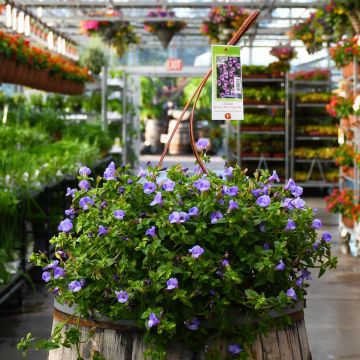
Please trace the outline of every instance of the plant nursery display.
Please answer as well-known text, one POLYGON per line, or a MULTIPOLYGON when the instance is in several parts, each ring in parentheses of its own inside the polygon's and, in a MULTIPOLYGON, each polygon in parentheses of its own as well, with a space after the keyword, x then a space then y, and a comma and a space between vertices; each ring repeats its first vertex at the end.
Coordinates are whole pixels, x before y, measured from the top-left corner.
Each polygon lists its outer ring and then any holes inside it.
POLYGON ((179 20, 177 20, 174 11, 159 8, 155 10, 151 10, 146 14, 149 20, 144 23, 144 29, 149 32, 156 34, 162 45, 165 50, 175 34, 180 31, 186 27, 186 22, 179 20), (151 21, 151 19, 160 19, 163 18, 173 18, 173 20, 155 21, 151 21))
MULTIPOLYGON (((59 225, 59 235, 50 240, 56 250, 56 260, 51 260, 44 253, 34 254, 30 259, 43 268, 43 278, 60 303, 76 306, 75 315, 87 318, 90 310, 92 315, 101 314, 111 318, 132 320, 145 334, 146 347, 145 354, 154 359, 166 358, 166 349, 172 341, 181 340, 191 349, 207 349, 207 357, 219 356, 221 343, 225 345, 229 355, 237 355, 245 359, 255 337, 275 325, 284 326, 288 322, 288 317, 273 318, 269 316, 271 309, 277 311, 304 299, 311 268, 320 267, 320 275, 336 265, 336 259, 330 255, 331 234, 325 232, 317 234, 322 225, 301 197, 302 190, 291 178, 285 186, 276 184, 279 179, 276 173, 260 172, 250 179, 239 167, 227 167, 222 178, 212 172, 205 176, 197 169, 193 172, 178 165, 163 171, 149 167, 132 176, 127 166, 118 167, 111 162, 101 178, 93 179, 90 168, 82 167, 79 171, 79 187, 68 191, 72 201, 67 216, 59 225), (220 233, 224 241, 218 242, 220 233)), ((35 341, 30 334, 20 342, 19 348, 26 351, 31 344, 38 348, 54 349, 60 346, 77 346, 79 359, 81 343, 79 327, 72 327, 65 331, 66 321, 56 327, 50 340, 35 341)), ((205 149, 208 143, 202 139, 197 142, 198 149, 205 149)))
POLYGON ((326 69, 313 69, 315 70, 298 71, 294 72, 289 75, 290 80, 301 81, 324 81, 329 80, 331 75, 330 70, 326 69))
POLYGON ((203 22, 200 30, 205 36, 209 37, 211 43, 226 43, 230 40, 237 29, 239 29, 249 15, 249 10, 238 6, 230 5, 226 5, 222 6, 217 6, 212 8, 208 15, 208 19, 203 22))
POLYGON ((87 69, 79 67, 73 62, 51 52, 31 45, 29 41, 18 35, 13 35, 0 31, 0 59, 1 63, 0 76, 0 81, 24 85, 43 90, 68 94, 79 94, 83 92, 84 88, 84 83, 91 80, 87 69))
POLYGON ((353 58, 360 55, 360 38, 358 35, 351 38, 344 38, 334 46, 329 48, 331 58, 334 60, 336 66, 339 68, 343 67, 353 62, 353 58))

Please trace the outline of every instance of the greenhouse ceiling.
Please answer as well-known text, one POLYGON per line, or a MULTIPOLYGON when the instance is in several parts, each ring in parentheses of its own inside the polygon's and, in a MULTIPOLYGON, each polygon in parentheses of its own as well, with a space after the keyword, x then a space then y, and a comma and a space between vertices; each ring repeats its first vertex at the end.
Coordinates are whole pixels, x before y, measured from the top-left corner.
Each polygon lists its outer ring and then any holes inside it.
POLYGON ((155 1, 133 0, 112 0, 108 1, 98 0, 20 0, 15 2, 25 7, 30 11, 41 18, 44 22, 65 34, 79 44, 84 43, 88 38, 81 33, 80 26, 81 21, 88 20, 129 21, 141 37, 141 47, 160 47, 159 42, 155 36, 146 32, 143 27, 147 12, 151 9, 159 7, 170 8, 175 12, 177 18, 184 20, 188 26, 174 37, 172 44, 176 46, 205 46, 208 42, 207 38, 200 35, 199 29, 202 21, 206 19, 211 7, 221 5, 235 5, 251 9, 261 9, 261 15, 256 25, 249 30, 244 40, 247 45, 256 46, 263 46, 270 41, 277 42, 288 40, 286 33, 289 27, 308 15, 311 10, 324 4, 324 1, 312 0, 259 0, 225 1, 196 0, 192 1, 176 0, 159 0, 155 1), (98 15, 104 13, 109 9, 120 11, 122 17, 112 18, 98 15))

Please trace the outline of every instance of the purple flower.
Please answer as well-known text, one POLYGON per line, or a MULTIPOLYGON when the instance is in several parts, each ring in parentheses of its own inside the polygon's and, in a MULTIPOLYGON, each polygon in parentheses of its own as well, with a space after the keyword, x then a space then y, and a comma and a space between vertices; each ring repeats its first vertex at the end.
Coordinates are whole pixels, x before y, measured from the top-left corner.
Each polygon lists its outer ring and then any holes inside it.
POLYGON ((66 210, 65 211, 65 215, 71 217, 69 218, 73 218, 74 217, 76 213, 76 209, 72 207, 66 210))
POLYGON ((288 297, 293 299, 294 300, 298 299, 297 298, 295 290, 293 288, 289 288, 286 293, 286 294, 288 297))
POLYGON ((169 179, 165 181, 162 186, 165 191, 170 192, 174 191, 175 184, 176 183, 169 179))
POLYGON ((255 189, 251 190, 252 195, 256 197, 259 197, 262 192, 262 190, 260 189, 255 189))
POLYGON ((89 176, 91 174, 91 170, 87 167, 81 167, 79 170, 79 174, 82 176, 89 176))
POLYGON ((296 282, 295 282, 298 287, 301 287, 303 283, 303 279, 301 277, 297 279, 296 282))
POLYGON ((286 190, 291 190, 295 188, 296 186, 296 184, 293 179, 290 178, 284 188, 286 190))
POLYGON ((290 198, 287 198, 283 201, 282 206, 283 207, 289 210, 293 210, 294 208, 292 201, 294 201, 290 198))
POLYGON ((278 264, 273 268, 278 271, 281 271, 285 270, 285 266, 286 267, 284 262, 282 261, 284 260, 280 260, 278 264))
POLYGON ((138 175, 140 177, 145 177, 147 175, 147 171, 141 167, 140 167, 138 175))
POLYGON ((101 209, 105 209, 107 206, 107 202, 106 201, 102 201, 102 203, 101 203, 99 208, 101 209))
POLYGON ((180 223, 183 223, 188 221, 190 217, 186 212, 181 211, 179 214, 180 218, 180 223))
POLYGON ((317 241, 312 245, 314 250, 318 250, 320 243, 321 242, 317 241))
POLYGON ((233 167, 229 167, 225 169, 224 174, 226 176, 231 177, 233 174, 233 167))
POLYGON ((332 238, 331 234, 327 232, 324 232, 322 235, 322 240, 324 240, 326 242, 331 242, 332 238))
POLYGON ((150 204, 150 206, 155 206, 157 204, 161 205, 163 203, 162 196, 161 192, 157 192, 153 200, 150 204))
POLYGON ((189 248, 189 252, 193 258, 197 259, 199 257, 204 253, 204 249, 198 245, 196 245, 190 249, 189 248))
POLYGON ((62 221, 61 221, 58 227, 58 230, 64 232, 64 233, 68 233, 72 230, 73 226, 73 225, 70 219, 66 219, 62 221))
POLYGON ((59 296, 60 294, 59 289, 60 291, 59 287, 55 287, 52 292, 53 292, 54 296, 59 296))
POLYGON ((123 290, 119 291, 115 291, 116 296, 119 303, 126 303, 128 300, 129 296, 127 292, 123 290))
POLYGON ((304 279, 308 280, 312 280, 311 276, 311 272, 310 272, 306 269, 302 269, 301 272, 301 277, 304 279))
POLYGON ((230 200, 229 203, 229 210, 238 209, 239 207, 238 203, 236 201, 232 200, 230 200))
POLYGON ((259 225, 259 229, 261 232, 265 232, 266 230, 265 222, 261 222, 259 225))
POLYGON ((236 196, 238 193, 238 188, 237 186, 233 186, 229 188, 226 192, 227 195, 232 196, 236 196))
POLYGON ((206 150, 207 147, 209 143, 208 140, 202 138, 200 139, 196 142, 196 144, 197 148, 201 150, 206 150))
POLYGON ((189 330, 195 331, 199 328, 200 324, 200 321, 195 317, 193 318, 192 318, 184 322, 184 323, 189 330))
POLYGON ((54 279, 57 279, 61 277, 65 277, 66 273, 64 269, 60 267, 57 267, 54 271, 54 279))
POLYGON ((150 182, 146 182, 143 186, 143 190, 145 194, 150 194, 154 192, 156 188, 156 185, 154 183, 150 182))
POLYGON ((129 185, 133 183, 133 180, 132 179, 128 179, 127 181, 127 185, 128 183, 129 185))
POLYGON ((89 197, 82 197, 79 202, 79 207, 80 205, 83 209, 84 210, 88 210, 90 205, 94 205, 94 200, 89 197))
POLYGON ((230 264, 228 260, 227 259, 223 259, 225 260, 222 260, 221 265, 224 267, 229 265, 230 264))
POLYGON ((80 186, 78 187, 82 190, 88 191, 90 189, 90 185, 88 181, 86 180, 81 180, 78 185, 80 186))
POLYGON ((160 322, 160 321, 156 316, 154 313, 150 313, 147 325, 148 325, 149 329, 150 328, 159 324, 160 322))
POLYGON ((106 235, 108 233, 108 229, 102 225, 100 225, 99 228, 98 232, 98 236, 106 235))
POLYGON ((172 212, 174 213, 170 214, 168 220, 169 218, 170 223, 180 223, 180 216, 179 212, 172 212))
POLYGON ((263 244, 263 248, 266 250, 269 250, 270 248, 270 244, 266 242, 263 244))
POLYGON ((210 186, 210 182, 208 180, 204 180, 200 179, 196 181, 195 181, 193 185, 194 185, 195 189, 196 188, 201 192, 203 192, 209 190, 210 186))
POLYGON ((188 213, 190 217, 191 216, 198 216, 199 212, 199 211, 198 207, 193 207, 191 208, 190 208, 188 213))
POLYGON ((119 193, 122 194, 125 192, 125 187, 121 186, 120 186, 118 190, 119 193))
POLYGON ((210 215, 211 220, 211 224, 216 224, 222 217, 223 219, 223 216, 221 212, 219 211, 218 211, 211 213, 211 217, 210 215))
POLYGON ((303 209, 305 205, 305 201, 302 199, 298 197, 297 199, 296 197, 296 199, 292 201, 292 205, 296 208, 299 209, 303 209))
POLYGON ((123 219, 125 215, 125 211, 121 210, 115 210, 114 213, 114 217, 119 220, 123 220, 123 219))
POLYGON ((46 283, 50 281, 51 279, 51 273, 48 271, 44 271, 42 274, 42 280, 46 282, 46 283))
POLYGON ((60 261, 56 260, 54 261, 50 264, 44 267, 43 270, 47 270, 51 269, 53 270, 57 268, 59 263, 59 262, 60 261))
POLYGON ((303 188, 299 186, 296 186, 292 188, 291 191, 292 195, 295 197, 299 197, 301 196, 303 192, 303 188))
POLYGON ((295 230, 296 229, 296 225, 294 221, 290 219, 288 219, 287 222, 287 224, 285 228, 285 231, 295 230))
POLYGON ((71 282, 70 282, 68 286, 69 290, 72 292, 77 292, 81 290, 85 283, 85 281, 83 280, 75 280, 71 282))
POLYGON ((167 281, 167 285, 166 289, 168 290, 172 290, 176 288, 178 288, 178 280, 175 278, 171 278, 167 281))
POLYGON ((72 189, 68 187, 67 189, 66 196, 70 196, 74 197, 76 192, 78 191, 76 189, 72 189))
POLYGON ((312 227, 314 229, 320 229, 322 228, 322 224, 321 220, 317 219, 314 219, 312 222, 311 228, 312 227))
POLYGON ((256 202, 258 206, 265 208, 269 206, 270 202, 271 201, 269 196, 265 195, 263 195, 259 197, 256 202))
POLYGON ((116 178, 116 170, 115 163, 113 162, 111 162, 105 170, 103 176, 106 180, 115 180, 116 178))
POLYGON ((241 345, 235 344, 230 344, 228 347, 228 351, 233 355, 237 355, 241 352, 243 351, 241 347, 239 346, 241 345))
POLYGON ((222 207, 225 203, 223 199, 219 199, 218 203, 219 203, 222 207))
POLYGON ((270 182, 275 182, 273 181, 280 182, 279 176, 277 175, 276 171, 273 171, 272 175, 268 178, 269 183, 270 182))
POLYGON ((150 227, 152 228, 147 229, 145 234, 149 236, 154 237, 156 236, 156 227, 154 226, 150 227))

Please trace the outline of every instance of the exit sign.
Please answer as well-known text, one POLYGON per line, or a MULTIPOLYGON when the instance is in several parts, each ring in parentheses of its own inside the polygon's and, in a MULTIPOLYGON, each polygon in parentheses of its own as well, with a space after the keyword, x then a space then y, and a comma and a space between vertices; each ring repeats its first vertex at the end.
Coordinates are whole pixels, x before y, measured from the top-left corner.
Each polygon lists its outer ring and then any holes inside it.
POLYGON ((182 70, 183 66, 183 63, 181 59, 169 58, 166 62, 166 69, 169 71, 178 71, 182 70))

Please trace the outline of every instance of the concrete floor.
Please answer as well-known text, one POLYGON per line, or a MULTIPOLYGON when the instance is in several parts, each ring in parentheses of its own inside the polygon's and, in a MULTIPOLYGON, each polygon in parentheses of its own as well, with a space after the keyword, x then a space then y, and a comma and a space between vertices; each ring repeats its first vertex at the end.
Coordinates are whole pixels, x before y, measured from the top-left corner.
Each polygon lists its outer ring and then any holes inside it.
MULTIPOLYGON (((306 324, 313 360, 360 360, 360 312, 358 308, 360 301, 360 259, 339 254, 338 231, 336 222, 337 218, 325 213, 323 209, 324 205, 321 198, 313 199, 306 199, 310 205, 319 208, 319 217, 323 219, 326 224, 326 230, 331 231, 335 240, 333 248, 335 254, 339 256, 339 265, 337 269, 321 278, 312 280, 313 284, 310 288, 305 315, 306 324)), ((29 295, 23 308, 9 308, 1 309, 0 316, 0 360, 19 360, 23 359, 21 355, 16 349, 16 345, 19 339, 27 333, 31 331, 35 336, 44 337, 48 336, 51 328, 52 297, 44 292, 43 287, 37 292, 29 295)), ((28 358, 32 360, 46 360, 46 354, 38 352, 32 352, 28 358)))

